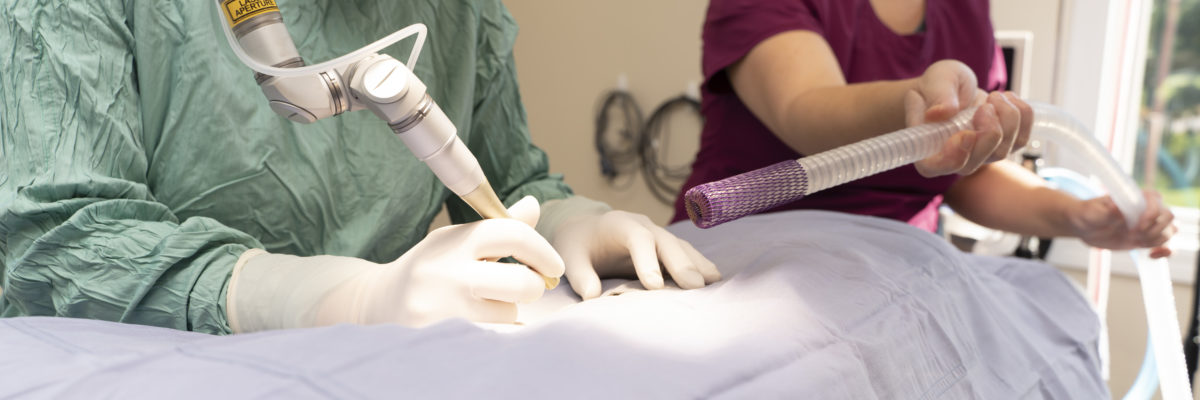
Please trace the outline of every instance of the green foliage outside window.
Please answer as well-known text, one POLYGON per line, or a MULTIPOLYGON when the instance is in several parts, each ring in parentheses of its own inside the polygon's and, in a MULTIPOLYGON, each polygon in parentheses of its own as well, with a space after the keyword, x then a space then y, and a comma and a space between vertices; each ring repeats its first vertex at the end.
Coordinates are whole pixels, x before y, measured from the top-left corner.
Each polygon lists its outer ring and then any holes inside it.
POLYGON ((1144 185, 1161 190, 1169 205, 1187 207, 1200 207, 1200 0, 1155 0, 1148 44, 1143 99, 1140 111, 1137 154, 1134 166, 1134 176, 1144 185), (1159 138, 1157 146, 1149 146, 1155 137, 1159 138), (1170 47, 1164 48, 1164 43, 1170 43, 1170 47))

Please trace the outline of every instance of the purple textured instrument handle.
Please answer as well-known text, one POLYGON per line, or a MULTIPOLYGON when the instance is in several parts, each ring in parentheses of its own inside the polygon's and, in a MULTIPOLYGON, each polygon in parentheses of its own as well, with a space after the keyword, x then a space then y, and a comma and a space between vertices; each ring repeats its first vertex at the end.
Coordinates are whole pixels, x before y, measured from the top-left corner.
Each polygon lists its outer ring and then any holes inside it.
POLYGON ((700 228, 707 228, 762 211, 802 198, 807 193, 808 185, 807 173, 795 159, 782 162, 717 181, 699 185, 688 190, 685 194, 685 207, 690 219, 700 228))

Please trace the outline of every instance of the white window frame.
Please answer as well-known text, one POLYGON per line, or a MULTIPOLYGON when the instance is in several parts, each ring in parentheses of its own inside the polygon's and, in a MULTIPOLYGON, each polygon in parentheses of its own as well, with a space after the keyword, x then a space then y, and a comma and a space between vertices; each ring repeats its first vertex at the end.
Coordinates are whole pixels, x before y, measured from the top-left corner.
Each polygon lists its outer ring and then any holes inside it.
MULTIPOLYGON (((1110 149, 1126 171, 1131 171, 1136 149, 1138 115, 1141 98, 1149 31, 1153 2, 1149 0, 1063 0, 1060 14, 1056 76, 1053 101, 1091 127, 1097 138, 1110 149)), ((1175 253, 1169 259, 1172 278, 1175 283, 1193 284, 1197 261, 1200 208, 1172 207, 1179 231, 1170 243, 1175 253)), ((1090 249, 1077 239, 1060 239, 1055 242, 1047 259, 1052 263, 1067 268, 1087 270, 1090 249)), ((1112 258, 1112 273, 1136 277, 1137 273, 1130 257, 1115 254, 1112 258)))

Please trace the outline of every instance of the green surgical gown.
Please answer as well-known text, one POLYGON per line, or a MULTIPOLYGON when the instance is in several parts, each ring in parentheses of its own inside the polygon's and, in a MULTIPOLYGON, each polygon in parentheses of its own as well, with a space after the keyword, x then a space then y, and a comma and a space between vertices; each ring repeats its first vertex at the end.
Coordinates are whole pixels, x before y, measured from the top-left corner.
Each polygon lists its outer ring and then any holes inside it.
MULTIPOLYGON (((0 276, 3 282, 0 316, 48 315, 101 319, 222 334, 230 332, 224 311, 226 288, 237 257, 249 247, 302 256, 325 254, 359 257, 376 262, 393 261, 422 238, 444 203, 455 223, 478 219, 371 112, 356 111, 307 125, 291 122, 271 112, 250 71, 237 60, 220 31, 212 0, 14 0, 0 7, 0 202, 0 276)), ((529 194, 543 201, 571 195, 559 176, 549 175, 545 154, 531 143, 519 94, 512 52, 517 26, 499 0, 279 0, 279 6, 302 56, 314 63, 334 58, 415 22, 429 26, 429 37, 415 70, 477 158, 498 194, 508 205, 529 194)), ((413 40, 409 38, 383 51, 405 61, 413 40)))

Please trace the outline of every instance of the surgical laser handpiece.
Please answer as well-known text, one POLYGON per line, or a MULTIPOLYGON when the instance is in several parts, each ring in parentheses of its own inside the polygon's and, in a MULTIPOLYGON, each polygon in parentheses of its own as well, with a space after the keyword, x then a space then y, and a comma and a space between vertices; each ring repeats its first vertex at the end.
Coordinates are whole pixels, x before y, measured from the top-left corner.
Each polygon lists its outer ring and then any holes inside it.
MULTIPOLYGON (((307 69, 287 29, 275 0, 216 0, 231 45, 242 61, 256 71, 255 78, 273 111, 295 122, 309 123, 346 112, 367 109, 385 121, 415 156, 426 164, 443 183, 484 218, 508 218, 506 209, 489 184, 477 160, 457 135, 456 127, 427 92, 427 87, 401 62, 390 56, 376 53, 367 48, 321 65, 312 72, 296 73, 307 69)), ((410 59, 412 67, 424 38, 424 26, 417 26, 418 40, 410 59)))
MULTIPOLYGON (((309 123, 346 112, 367 109, 386 122, 415 156, 426 164, 440 181, 485 219, 510 217, 487 180, 478 161, 457 135, 455 126, 427 92, 427 87, 411 72, 425 40, 426 28, 421 24, 414 24, 349 54, 312 66, 306 66, 288 32, 275 0, 215 0, 228 44, 241 61, 256 72, 255 78, 274 112, 296 122, 309 123), (391 56, 376 53, 387 46, 413 34, 417 36, 406 66, 391 56)), ((558 285, 559 277, 543 276, 546 288, 551 289, 558 285)))

